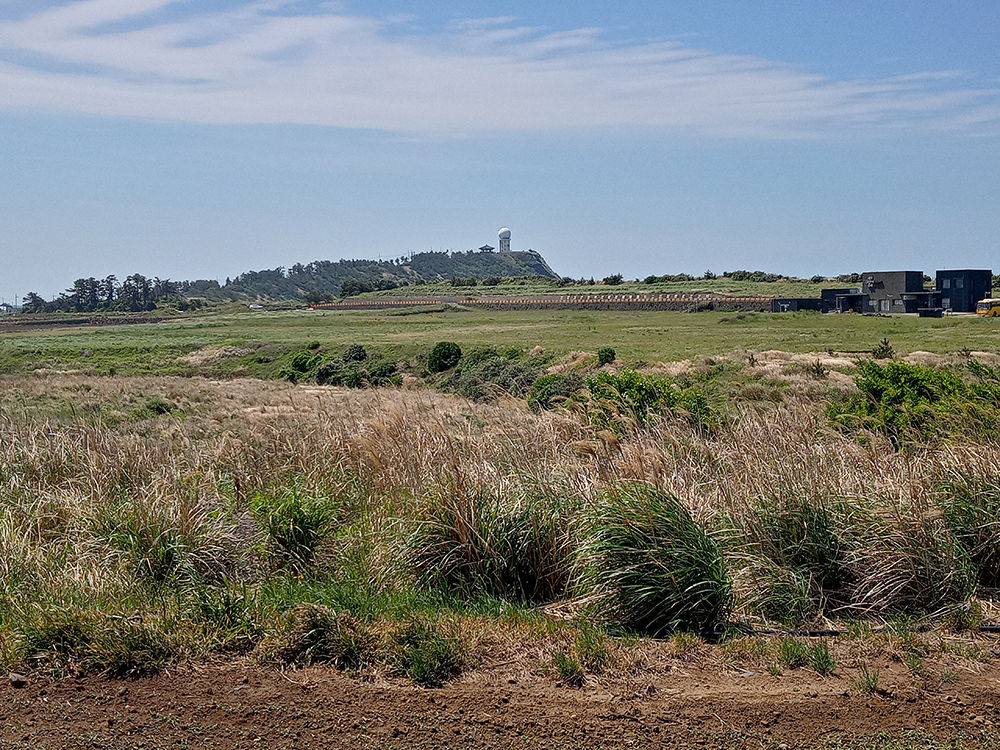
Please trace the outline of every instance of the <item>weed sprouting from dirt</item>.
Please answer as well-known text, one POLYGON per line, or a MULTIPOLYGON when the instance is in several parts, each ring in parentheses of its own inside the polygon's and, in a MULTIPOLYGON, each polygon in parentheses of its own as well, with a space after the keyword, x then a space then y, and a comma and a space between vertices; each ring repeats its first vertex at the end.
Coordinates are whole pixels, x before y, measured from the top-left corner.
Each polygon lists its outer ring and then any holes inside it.
POLYGON ((578 688, 583 686, 585 679, 583 667, 578 659, 564 651, 558 651, 553 654, 552 662, 561 681, 566 685, 570 687, 578 688))
POLYGON ((878 670, 871 670, 866 666, 862 664, 860 676, 855 681, 855 687, 859 693, 866 694, 874 694, 879 690, 880 675, 878 670))

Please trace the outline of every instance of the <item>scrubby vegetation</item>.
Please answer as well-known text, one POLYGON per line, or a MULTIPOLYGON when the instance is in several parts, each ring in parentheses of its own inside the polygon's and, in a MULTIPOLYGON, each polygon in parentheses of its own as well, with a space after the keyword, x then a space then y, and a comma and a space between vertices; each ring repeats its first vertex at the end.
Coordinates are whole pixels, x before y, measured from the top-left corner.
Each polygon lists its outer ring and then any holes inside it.
MULTIPOLYGON (((388 350, 360 344, 336 349, 312 339, 267 363, 285 378, 266 381, 69 375, 6 376, 0 406, 0 662, 22 669, 137 675, 210 654, 245 654, 266 664, 328 663, 348 671, 380 669, 432 687, 484 658, 477 621, 552 632, 537 612, 556 608, 568 622, 583 621, 544 662, 570 685, 608 663, 608 633, 664 635, 750 625, 800 627, 817 622, 936 617, 965 629, 982 617, 972 597, 1000 580, 997 530, 1000 526, 1000 449, 994 435, 997 371, 979 362, 935 368, 900 362, 858 362, 851 379, 832 358, 817 375, 810 362, 766 354, 689 362, 683 367, 599 368, 596 354, 579 352, 561 358, 517 348, 471 347, 451 369, 424 378, 441 390, 302 388, 304 381, 370 386, 392 382, 398 363, 420 372, 427 355, 391 358, 388 350)), ((830 654, 817 647, 804 655, 772 655, 774 668, 838 669, 830 654)))

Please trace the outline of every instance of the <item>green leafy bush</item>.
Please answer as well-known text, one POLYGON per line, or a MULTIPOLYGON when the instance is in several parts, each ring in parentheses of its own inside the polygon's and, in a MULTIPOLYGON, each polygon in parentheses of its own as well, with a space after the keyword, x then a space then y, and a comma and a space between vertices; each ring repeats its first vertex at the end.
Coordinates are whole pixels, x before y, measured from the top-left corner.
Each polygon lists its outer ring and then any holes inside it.
POLYGON ((591 422, 601 426, 610 427, 621 426, 628 423, 641 427, 647 424, 651 415, 671 415, 685 419, 694 426, 707 427, 715 420, 704 391, 692 386, 684 387, 672 380, 645 376, 632 369, 624 369, 617 373, 601 372, 585 381, 590 396, 586 404, 586 413, 591 422))
POLYGON ((699 526, 677 498, 642 484, 627 484, 607 494, 591 519, 580 555, 584 566, 583 583, 586 590, 603 596, 601 613, 627 629, 652 636, 660 636, 676 630, 699 630, 719 623, 731 604, 731 585, 722 553, 714 538, 699 526))
POLYGON ((871 353, 872 357, 877 360, 894 359, 895 355, 894 349, 887 338, 883 338, 872 350, 871 353))
POLYGON ((552 408, 576 394, 584 385, 584 378, 575 372, 567 374, 551 374, 541 376, 534 380, 528 396, 529 407, 535 412, 552 408))
POLYGON ((368 354, 363 346, 358 344, 353 344, 348 346, 343 355, 343 360, 346 362, 361 362, 367 360, 368 354))
POLYGON ((428 357, 428 369, 432 372, 442 372, 456 366, 459 362, 462 356, 462 351, 458 344, 451 342, 439 342, 432 349, 428 357))
POLYGON ((883 365, 873 361, 860 362, 854 380, 860 392, 842 404, 831 403, 825 412, 833 424, 846 430, 867 430, 884 434, 897 450, 924 441, 960 434, 967 437, 970 433, 995 437, 997 433, 1000 401, 1000 385, 981 377, 979 382, 967 382, 959 373, 893 361, 883 365))
POLYGON ((525 397, 538 377, 538 370, 534 363, 517 358, 509 358, 499 354, 468 361, 464 358, 445 387, 472 400, 479 401, 489 401, 503 393, 518 397, 525 397))
POLYGON ((598 365, 601 366, 611 363, 616 359, 616 352, 614 348, 610 347, 602 347, 597 351, 598 359, 598 365))

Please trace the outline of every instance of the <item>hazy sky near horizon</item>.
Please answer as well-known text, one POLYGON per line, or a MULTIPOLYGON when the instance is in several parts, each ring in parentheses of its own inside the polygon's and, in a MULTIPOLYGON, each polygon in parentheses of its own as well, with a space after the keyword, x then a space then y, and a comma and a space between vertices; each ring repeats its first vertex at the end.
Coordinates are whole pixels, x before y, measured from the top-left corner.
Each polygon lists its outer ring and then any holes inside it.
POLYGON ((177 279, 218 278, 319 259, 396 257, 414 251, 472 248, 495 243, 499 226, 511 227, 513 249, 538 249, 559 274, 577 277, 759 269, 806 276, 878 269, 1000 268, 1000 4, 994 0, 844 0, 840 2, 686 0, 553 3, 378 0, 0 0, 0 297, 9 302, 31 290, 50 298, 84 276, 143 274, 177 279))

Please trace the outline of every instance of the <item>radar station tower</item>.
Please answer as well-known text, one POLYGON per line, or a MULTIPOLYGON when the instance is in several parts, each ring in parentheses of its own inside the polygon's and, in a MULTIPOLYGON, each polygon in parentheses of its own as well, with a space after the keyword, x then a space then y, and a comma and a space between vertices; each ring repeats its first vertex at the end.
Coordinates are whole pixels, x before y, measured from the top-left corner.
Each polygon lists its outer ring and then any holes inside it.
POLYGON ((503 227, 498 231, 499 247, 499 252, 510 252, 511 229, 503 227))

